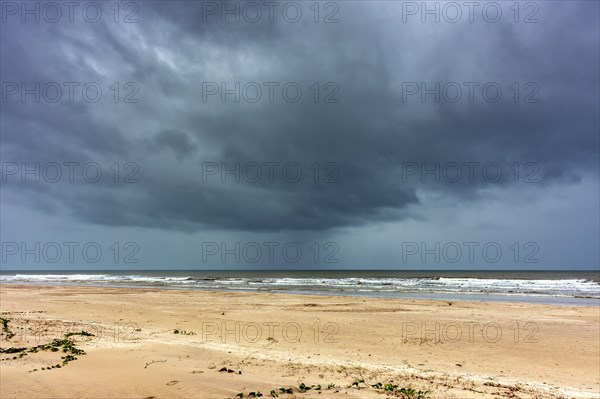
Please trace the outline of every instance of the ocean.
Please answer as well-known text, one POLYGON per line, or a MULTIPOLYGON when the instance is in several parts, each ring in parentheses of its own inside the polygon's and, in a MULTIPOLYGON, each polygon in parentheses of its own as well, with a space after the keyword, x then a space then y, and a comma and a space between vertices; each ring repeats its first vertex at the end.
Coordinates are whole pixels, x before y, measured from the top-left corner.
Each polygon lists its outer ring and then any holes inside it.
POLYGON ((378 297, 416 299, 491 301, 521 301, 526 302, 600 306, 600 272, 564 271, 350 271, 346 270, 260 271, 231 271, 155 270, 149 271, 0 271, 0 283, 8 284, 67 285, 139 288, 189 289, 221 291, 235 291, 378 297))

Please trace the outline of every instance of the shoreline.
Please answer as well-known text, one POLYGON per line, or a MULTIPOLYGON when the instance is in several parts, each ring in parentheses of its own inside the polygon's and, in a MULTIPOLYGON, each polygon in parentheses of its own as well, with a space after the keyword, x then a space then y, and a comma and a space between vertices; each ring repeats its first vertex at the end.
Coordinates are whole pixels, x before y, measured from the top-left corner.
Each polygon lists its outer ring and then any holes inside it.
POLYGON ((543 295, 505 295, 495 294, 487 295, 472 293, 464 293, 452 295, 438 294, 433 293, 418 295, 407 294, 403 296, 367 294, 324 292, 291 291, 262 289, 216 289, 196 288, 181 286, 160 286, 92 284, 62 283, 33 282, 29 283, 17 282, 0 282, 0 286, 25 287, 54 287, 93 288, 147 290, 182 291, 186 291, 210 293, 229 292, 246 293, 286 295, 312 296, 327 297, 388 299, 412 301, 447 301, 485 303, 519 303, 564 306, 583 306, 600 307, 600 298, 588 297, 557 296, 543 295), (546 298, 555 298, 554 302, 546 298))
POLYGON ((16 335, 10 340, 2 339, 2 348, 20 345, 27 347, 42 344, 65 333, 90 332, 94 337, 73 336, 74 342, 88 353, 58 370, 29 372, 55 362, 52 353, 33 354, 1 362, 1 397, 57 397, 197 398, 234 397, 239 393, 260 390, 267 398, 271 389, 290 386, 299 397, 385 397, 385 392, 370 385, 388 382, 424 391, 432 398, 478 398, 517 397, 521 398, 600 397, 600 347, 600 314, 597 306, 569 306, 506 302, 455 302, 347 296, 330 296, 221 291, 180 290, 153 288, 125 289, 121 288, 0 284, 1 312, 16 335), (300 382, 323 386, 320 394, 315 390, 299 393, 300 382), (223 368, 230 369, 233 373, 218 371, 223 368), (339 388, 327 390, 329 383, 339 388))

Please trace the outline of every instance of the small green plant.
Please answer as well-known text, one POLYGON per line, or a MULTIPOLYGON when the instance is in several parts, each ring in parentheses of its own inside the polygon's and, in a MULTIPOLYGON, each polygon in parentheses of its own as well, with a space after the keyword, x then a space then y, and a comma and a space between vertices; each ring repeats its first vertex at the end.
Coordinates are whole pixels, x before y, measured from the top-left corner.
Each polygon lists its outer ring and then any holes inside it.
POLYGON ((63 359, 63 365, 65 365, 71 361, 77 360, 77 358, 72 355, 67 355, 60 358, 63 359))
POLYGON ((302 393, 306 392, 306 391, 311 389, 312 388, 307 386, 303 383, 301 383, 299 387, 300 392, 302 392, 302 393))
POLYGON ((421 391, 423 390, 416 391, 415 389, 408 387, 410 388, 402 388, 398 391, 405 396, 411 398, 420 399, 424 399, 426 398, 429 391, 421 391))
POLYGON ((194 332, 189 331, 189 332, 185 330, 174 329, 173 332, 173 334, 190 335, 196 335, 196 333, 194 332))
POLYGON ((429 391, 423 391, 421 390, 417 391, 413 388, 407 387, 398 388, 398 385, 390 383, 383 384, 379 382, 370 386, 376 389, 384 389, 385 391, 392 392, 394 396, 398 396, 403 398, 426 399, 429 391))
POLYGON ((79 349, 74 346, 74 342, 67 338, 62 339, 54 339, 53 341, 38 348, 42 350, 51 350, 53 353, 61 349, 66 353, 70 353, 74 355, 85 355, 85 351, 79 349))
POLYGON ((360 388, 360 386, 358 385, 362 384, 360 383, 365 384, 365 381, 363 380, 358 380, 360 381, 355 381, 349 386, 352 387, 360 388))
POLYGON ((274 390, 271 390, 270 393, 271 397, 279 397, 278 393, 274 390))
POLYGON ((16 335, 10 330, 9 323, 10 319, 0 318, 0 321, 2 325, 2 333, 6 334, 7 341, 8 340, 9 340, 16 335))
POLYGON ((92 337, 96 335, 83 330, 80 332, 72 332, 65 334, 66 339, 67 338, 71 336, 77 335, 84 336, 88 336, 92 337))
POLYGON ((397 387, 398 386, 391 383, 387 383, 384 385, 384 389, 387 391, 394 391, 397 387))
MULTIPOLYGON (((61 368, 72 361, 77 360, 77 355, 84 355, 87 353, 83 350, 75 347, 75 343, 67 337, 75 335, 90 336, 94 336, 94 335, 85 331, 75 333, 67 333, 63 339, 56 339, 46 344, 36 346, 28 349, 28 352, 32 353, 36 353, 41 350, 44 351, 48 350, 55 352, 61 350, 67 355, 60 357, 63 359, 62 366, 59 364, 53 366, 42 368, 42 370, 50 370, 54 368, 61 368)), ((37 369, 32 370, 37 372, 37 369)), ((25 355, 23 352, 21 355, 25 355)))
POLYGON ((6 349, 0 348, 0 353, 17 353, 25 351, 28 348, 20 348, 12 347, 6 349))

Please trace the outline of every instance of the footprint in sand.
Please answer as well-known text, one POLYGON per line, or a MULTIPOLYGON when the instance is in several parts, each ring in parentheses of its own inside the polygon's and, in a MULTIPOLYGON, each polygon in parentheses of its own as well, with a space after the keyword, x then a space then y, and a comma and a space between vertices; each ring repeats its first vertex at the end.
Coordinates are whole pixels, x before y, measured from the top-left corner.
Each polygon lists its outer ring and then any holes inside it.
POLYGON ((166 384, 166 385, 171 386, 179 383, 181 381, 175 380, 173 380, 167 383, 166 384))

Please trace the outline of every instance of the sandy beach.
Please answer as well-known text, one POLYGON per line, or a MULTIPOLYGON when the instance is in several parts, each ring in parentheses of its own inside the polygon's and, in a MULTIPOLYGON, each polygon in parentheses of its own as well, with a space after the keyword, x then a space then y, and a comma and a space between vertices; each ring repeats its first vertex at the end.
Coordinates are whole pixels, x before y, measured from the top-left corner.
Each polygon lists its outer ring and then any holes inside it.
POLYGON ((0 396, 6 398, 236 398, 238 394, 271 397, 272 390, 279 397, 368 398, 421 396, 435 398, 600 398, 600 311, 599 307, 501 303, 429 301, 257 293, 212 292, 175 290, 1 285, 1 318, 6 321, 1 341, 0 396), (72 342, 53 351, 49 344, 55 339, 72 342), (8 348, 27 348, 16 353, 8 348), (86 353, 73 355, 72 348, 86 353))

